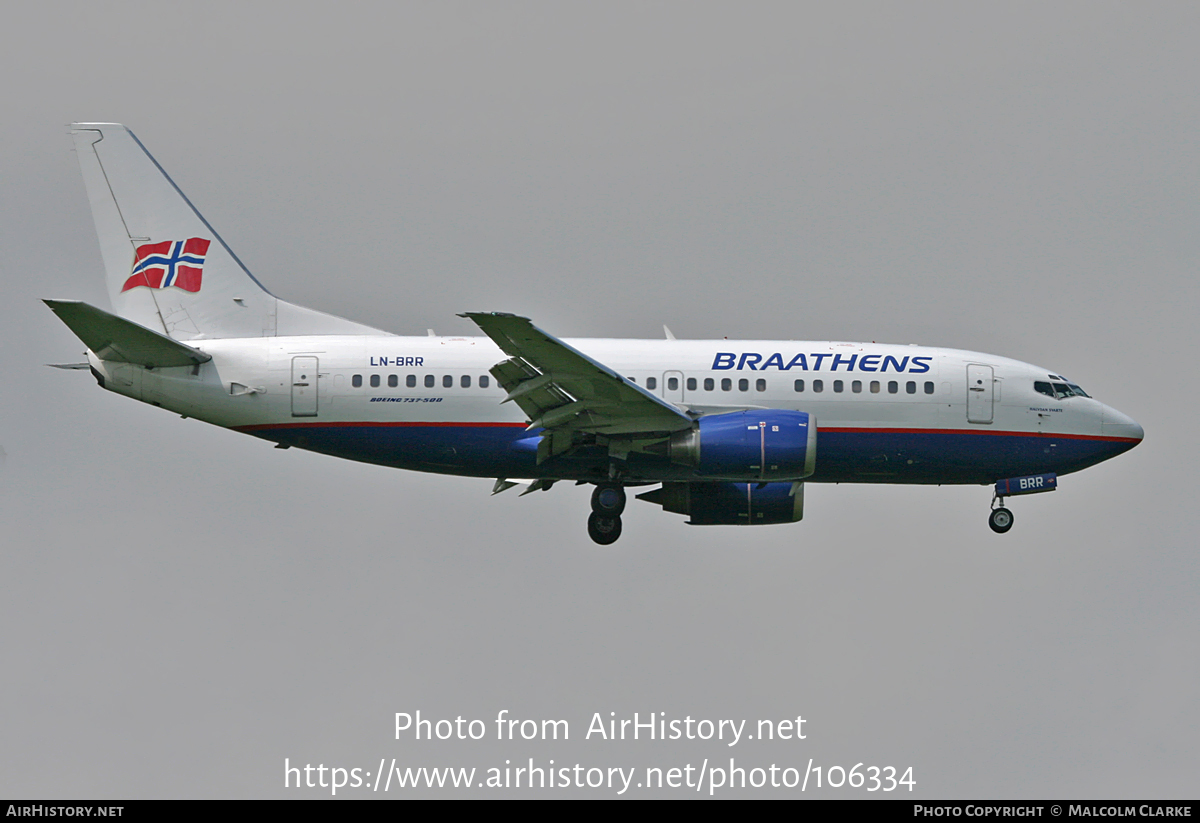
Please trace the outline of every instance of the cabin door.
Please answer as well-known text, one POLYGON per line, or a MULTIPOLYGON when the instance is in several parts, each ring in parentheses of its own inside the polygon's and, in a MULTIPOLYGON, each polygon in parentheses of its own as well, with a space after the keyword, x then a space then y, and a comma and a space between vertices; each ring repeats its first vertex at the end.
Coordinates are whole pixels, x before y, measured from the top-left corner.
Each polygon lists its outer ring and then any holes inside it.
POLYGON ((297 356, 292 358, 292 417, 316 417, 318 413, 318 358, 314 356, 297 356))
POLYGON ((993 422, 993 405, 994 391, 993 370, 991 366, 975 365, 968 365, 967 370, 967 418, 969 423, 984 424, 989 424, 993 422))

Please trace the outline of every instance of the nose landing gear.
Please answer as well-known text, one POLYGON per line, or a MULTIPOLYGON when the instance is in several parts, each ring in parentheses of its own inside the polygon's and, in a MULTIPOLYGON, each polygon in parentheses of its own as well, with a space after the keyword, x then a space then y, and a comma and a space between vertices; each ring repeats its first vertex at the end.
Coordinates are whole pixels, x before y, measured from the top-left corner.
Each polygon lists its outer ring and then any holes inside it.
POLYGON ((1011 529, 1014 517, 1011 511, 1004 507, 1004 496, 1030 494, 1054 491, 1057 487, 1057 476, 1054 472, 1037 475, 1031 475, 1000 480, 996 482, 992 500, 992 509, 989 519, 989 526, 996 533, 1004 533, 1011 529))
POLYGON ((588 534, 595 543, 602 545, 611 545, 621 536, 622 525, 620 516, 626 506, 626 494, 622 485, 611 483, 597 484, 592 496, 591 503, 593 511, 588 520, 588 534))
POLYGON ((994 492, 991 504, 991 510, 988 520, 989 526, 994 533, 1001 534, 1005 533, 1011 529, 1014 521, 1014 517, 1011 511, 1004 506, 1004 498, 998 492, 994 492))

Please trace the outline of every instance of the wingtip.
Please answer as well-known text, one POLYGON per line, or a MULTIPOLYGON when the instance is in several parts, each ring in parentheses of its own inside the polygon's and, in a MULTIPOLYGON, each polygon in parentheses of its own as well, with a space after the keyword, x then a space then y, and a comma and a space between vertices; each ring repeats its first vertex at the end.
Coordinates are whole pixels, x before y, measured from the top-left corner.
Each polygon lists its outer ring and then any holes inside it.
POLYGON ((457 315, 457 316, 470 319, 476 322, 481 318, 508 318, 530 322, 530 318, 510 312, 464 312, 457 315))

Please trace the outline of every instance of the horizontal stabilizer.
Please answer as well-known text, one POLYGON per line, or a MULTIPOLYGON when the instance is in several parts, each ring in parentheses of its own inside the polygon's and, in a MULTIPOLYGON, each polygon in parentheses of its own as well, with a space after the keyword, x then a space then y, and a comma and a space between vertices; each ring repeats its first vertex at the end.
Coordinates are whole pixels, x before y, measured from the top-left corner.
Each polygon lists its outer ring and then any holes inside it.
POLYGON ((133 322, 79 301, 43 300, 47 305, 96 356, 103 360, 130 363, 148 368, 197 365, 211 360, 211 355, 133 322))

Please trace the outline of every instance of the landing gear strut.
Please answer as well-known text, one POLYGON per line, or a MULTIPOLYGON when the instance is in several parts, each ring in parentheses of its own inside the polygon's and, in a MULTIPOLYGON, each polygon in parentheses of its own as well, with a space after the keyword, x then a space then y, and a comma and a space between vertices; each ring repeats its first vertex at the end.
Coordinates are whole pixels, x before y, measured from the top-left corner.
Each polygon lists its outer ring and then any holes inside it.
POLYGON ((1011 511, 1003 505, 1004 501, 1003 497, 994 496, 992 503, 993 507, 989 515, 989 527, 996 533, 1001 534, 1005 533, 1011 529, 1014 521, 1014 517, 1011 511))
POLYGON ((620 537, 622 525, 620 516, 626 506, 626 494, 622 485, 611 483, 597 484, 592 496, 591 503, 593 511, 588 520, 588 533, 592 540, 601 545, 610 545, 620 537))

